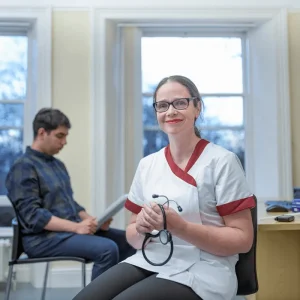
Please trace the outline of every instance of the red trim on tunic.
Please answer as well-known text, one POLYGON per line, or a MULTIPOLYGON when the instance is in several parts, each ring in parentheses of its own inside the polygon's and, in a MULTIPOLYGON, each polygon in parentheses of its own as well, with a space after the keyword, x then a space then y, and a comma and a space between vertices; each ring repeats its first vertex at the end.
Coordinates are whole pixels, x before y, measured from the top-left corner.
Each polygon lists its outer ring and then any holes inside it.
POLYGON ((125 203, 125 208, 132 212, 132 213, 137 214, 141 211, 142 207, 134 203, 128 199, 127 199, 125 203))
POLYGON ((209 144, 209 141, 205 140, 206 139, 201 139, 197 144, 186 166, 184 171, 187 173, 192 167, 198 159, 207 145, 209 144))
POLYGON ((184 181, 196 187, 197 187, 197 185, 195 180, 188 172, 192 167, 198 159, 209 142, 205 139, 201 139, 197 144, 189 160, 185 169, 186 170, 183 170, 177 166, 173 160, 170 150, 170 146, 168 145, 165 149, 165 156, 168 163, 172 171, 175 175, 176 176, 180 178, 184 181))
POLYGON ((220 216, 224 216, 232 214, 246 209, 250 209, 256 206, 256 204, 253 196, 252 196, 245 198, 228 203, 217 206, 218 214, 219 212, 220 216))

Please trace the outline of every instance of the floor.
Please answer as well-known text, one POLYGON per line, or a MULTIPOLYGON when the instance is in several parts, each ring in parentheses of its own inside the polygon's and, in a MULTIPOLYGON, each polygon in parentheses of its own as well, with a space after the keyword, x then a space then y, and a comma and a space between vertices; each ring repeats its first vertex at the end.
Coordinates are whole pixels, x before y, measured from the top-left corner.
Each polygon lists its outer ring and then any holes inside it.
MULTIPOLYGON (((34 288, 32 285, 24 283, 18 283, 16 291, 12 291, 10 295, 10 300, 39 300, 41 296, 42 291, 43 290, 34 288)), ((80 290, 80 288, 48 288, 46 294, 46 300, 71 300, 80 290)), ((4 300, 5 298, 5 292, 2 288, 0 291, 0 300, 4 300)))

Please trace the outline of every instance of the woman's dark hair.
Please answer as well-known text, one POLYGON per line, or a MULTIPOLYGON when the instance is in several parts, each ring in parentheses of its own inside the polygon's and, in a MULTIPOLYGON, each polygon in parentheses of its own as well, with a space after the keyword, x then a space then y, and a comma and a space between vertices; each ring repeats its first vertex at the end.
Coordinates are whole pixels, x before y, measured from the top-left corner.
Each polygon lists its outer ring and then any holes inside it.
POLYGON ((39 110, 34 119, 33 124, 33 128, 34 140, 37 136, 39 128, 44 128, 47 133, 49 133, 53 130, 57 129, 59 126, 63 126, 69 129, 71 128, 71 124, 67 116, 59 110, 58 109, 48 108, 41 108, 43 109, 39 110))
MULTIPOLYGON (((157 86, 154 92, 153 98, 153 102, 156 102, 156 98, 159 88, 168 82, 176 82, 186 87, 189 92, 191 97, 196 97, 193 101, 194 106, 197 107, 199 101, 200 103, 200 118, 202 118, 202 113, 204 104, 200 94, 196 86, 189 78, 179 75, 174 75, 172 76, 166 77, 161 80, 157 86)), ((197 137, 201 138, 200 130, 194 124, 194 130, 197 137)))

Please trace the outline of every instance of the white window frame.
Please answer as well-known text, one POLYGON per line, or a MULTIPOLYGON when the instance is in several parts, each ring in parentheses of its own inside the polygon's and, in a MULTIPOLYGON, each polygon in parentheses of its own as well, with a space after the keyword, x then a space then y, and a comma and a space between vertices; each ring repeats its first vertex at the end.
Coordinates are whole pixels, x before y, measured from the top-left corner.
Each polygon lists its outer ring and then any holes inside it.
MULTIPOLYGON (((33 138, 32 125, 32 121, 37 111, 43 107, 51 107, 52 103, 51 98, 51 28, 51 9, 47 8, 31 8, 30 10, 26 9, 8 8, 2 8, 0 11, 0 33, 11 34, 17 35, 18 33, 27 34, 28 38, 28 65, 27 90, 26 99, 24 102, 24 148, 32 143, 33 138)), ((10 203, 6 196, 0 196, 0 207, 10 205, 10 203)))
MULTIPOLYGON (((290 123, 289 71, 288 66, 287 13, 285 9, 274 8, 264 9, 249 9, 233 8, 229 10, 196 8, 192 10, 176 9, 128 9, 124 10, 99 8, 92 11, 92 67, 92 110, 93 114, 91 127, 93 131, 92 154, 92 206, 96 214, 100 214, 103 209, 119 195, 128 191, 137 163, 142 156, 142 152, 136 149, 137 145, 132 146, 141 136, 142 125, 140 118, 141 110, 134 108, 128 116, 128 109, 122 113, 122 108, 127 106, 133 101, 137 106, 141 99, 140 75, 138 66, 138 62, 134 61, 135 75, 133 80, 132 95, 136 98, 132 101, 126 96, 124 82, 128 80, 124 70, 124 60, 120 62, 121 55, 124 51, 120 37, 120 26, 129 26, 138 32, 141 27, 160 27, 201 26, 205 28, 221 28, 247 31, 247 41, 246 45, 248 56, 246 66, 249 73, 247 85, 249 89, 245 119, 247 162, 247 178, 251 188, 257 195, 259 200, 272 199, 292 199, 292 177, 290 123), (267 53, 260 45, 268 38, 269 47, 273 46, 274 51, 267 53), (257 75, 261 71, 265 72, 264 82, 260 82, 257 75), (128 134, 127 126, 137 132, 138 136, 128 134), (267 149, 262 147, 266 139, 269 143, 267 149), (115 113, 118 108, 121 112, 117 119, 115 113), (128 160, 132 165, 128 169, 128 160), (262 111, 269 113, 262 116, 262 111), (134 158, 129 154, 134 153, 134 158), (267 75, 271 69, 271 74, 267 75)), ((132 38, 132 45, 138 44, 137 39, 132 38)), ((131 52, 138 51, 133 46, 131 52)))

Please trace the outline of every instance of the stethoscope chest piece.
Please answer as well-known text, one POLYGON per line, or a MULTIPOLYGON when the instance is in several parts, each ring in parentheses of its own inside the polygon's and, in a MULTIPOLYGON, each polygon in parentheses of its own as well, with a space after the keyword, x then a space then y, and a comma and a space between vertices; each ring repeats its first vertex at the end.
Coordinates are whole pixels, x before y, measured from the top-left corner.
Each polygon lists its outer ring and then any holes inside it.
POLYGON ((159 233, 159 237, 160 241, 163 245, 165 245, 169 243, 171 241, 172 237, 169 231, 165 230, 161 230, 159 233))

